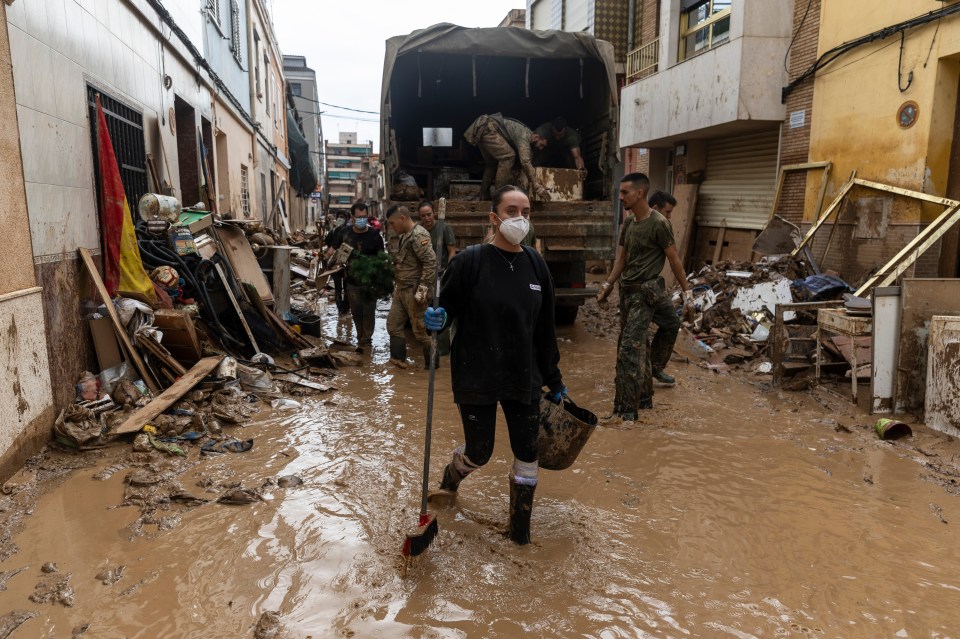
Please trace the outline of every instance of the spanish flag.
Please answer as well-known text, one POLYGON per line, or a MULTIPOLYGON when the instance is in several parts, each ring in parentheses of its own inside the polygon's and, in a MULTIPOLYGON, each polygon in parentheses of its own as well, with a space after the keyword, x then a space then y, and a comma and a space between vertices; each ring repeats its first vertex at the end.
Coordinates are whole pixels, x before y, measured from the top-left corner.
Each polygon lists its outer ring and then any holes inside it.
POLYGON ((101 227, 103 238, 104 283, 111 297, 119 291, 136 292, 155 304, 156 298, 153 286, 143 267, 137 243, 136 233, 128 204, 99 96, 95 98, 97 110, 98 163, 101 182, 101 227))

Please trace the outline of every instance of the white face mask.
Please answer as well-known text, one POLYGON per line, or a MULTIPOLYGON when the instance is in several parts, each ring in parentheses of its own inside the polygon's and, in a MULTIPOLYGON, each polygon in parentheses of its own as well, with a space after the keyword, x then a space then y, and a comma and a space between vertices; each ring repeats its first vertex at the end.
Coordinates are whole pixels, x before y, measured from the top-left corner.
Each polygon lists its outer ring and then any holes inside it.
POLYGON ((524 216, 518 216, 513 218, 509 218, 505 220, 501 219, 501 222, 498 228, 498 232, 509 242, 515 246, 519 245, 529 230, 529 222, 524 216))

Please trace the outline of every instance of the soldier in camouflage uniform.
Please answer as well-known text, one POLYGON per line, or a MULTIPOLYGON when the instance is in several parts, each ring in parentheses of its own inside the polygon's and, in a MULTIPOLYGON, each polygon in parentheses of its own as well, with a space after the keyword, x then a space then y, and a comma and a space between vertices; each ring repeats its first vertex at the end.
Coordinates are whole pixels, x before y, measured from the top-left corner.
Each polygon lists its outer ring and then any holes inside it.
POLYGON ((395 258, 395 286, 390 310, 387 319, 387 328, 390 338, 390 359, 398 365, 406 367, 406 323, 410 323, 415 337, 423 348, 425 367, 429 367, 431 339, 425 328, 423 315, 430 297, 436 274, 436 256, 431 243, 430 233, 412 220, 409 210, 404 206, 393 206, 387 212, 387 221, 393 231, 399 235, 398 249, 395 258))
POLYGON ((664 288, 663 280, 659 275, 667 260, 683 290, 684 308, 692 304, 692 295, 675 244, 671 227, 667 219, 649 207, 646 198, 650 181, 641 172, 625 175, 620 184, 620 197, 625 209, 633 213, 625 219, 619 239, 615 263, 611 274, 602 285, 597 300, 602 304, 610 292, 612 283, 619 278, 621 325, 616 366, 614 414, 624 421, 636 420, 640 409, 652 408, 654 367, 663 368, 669 359, 680 325, 679 321, 671 322, 669 327, 661 327, 649 348, 647 344, 648 326, 655 316, 675 315, 671 301, 664 288))
POLYGON ((540 150, 546 146, 547 140, 529 129, 525 124, 498 114, 480 116, 465 130, 464 137, 467 142, 478 147, 486 163, 481 185, 481 199, 489 199, 491 184, 497 190, 512 182, 515 161, 519 160, 521 172, 525 178, 528 191, 538 199, 544 200, 549 197, 545 188, 537 182, 535 169, 532 164, 531 144, 540 150))

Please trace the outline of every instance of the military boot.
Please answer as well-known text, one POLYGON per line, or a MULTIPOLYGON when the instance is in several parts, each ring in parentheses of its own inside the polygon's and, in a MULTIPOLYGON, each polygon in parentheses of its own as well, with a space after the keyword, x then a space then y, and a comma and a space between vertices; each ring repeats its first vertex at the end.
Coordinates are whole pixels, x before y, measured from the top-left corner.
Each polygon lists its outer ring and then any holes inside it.
POLYGON ((390 336, 389 341, 390 358, 402 361, 405 361, 407 352, 406 340, 402 337, 398 337, 390 336))
POLYGON ((534 494, 536 486, 519 484, 511 478, 510 483, 510 505, 509 538, 519 545, 525 545, 531 543, 530 530, 530 524, 534 494))

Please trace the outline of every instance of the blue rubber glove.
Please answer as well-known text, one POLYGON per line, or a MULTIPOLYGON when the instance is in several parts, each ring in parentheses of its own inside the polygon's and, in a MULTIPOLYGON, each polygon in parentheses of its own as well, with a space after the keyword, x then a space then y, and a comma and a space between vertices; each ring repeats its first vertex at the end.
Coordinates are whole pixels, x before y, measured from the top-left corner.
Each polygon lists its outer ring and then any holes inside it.
POLYGON ((547 399, 553 403, 559 405, 562 401, 564 397, 566 397, 568 392, 566 387, 563 385, 562 389, 556 392, 548 394, 547 399))
POLYGON ((427 308, 424 314, 424 321, 427 329, 431 331, 438 331, 442 330, 447 320, 447 314, 444 308, 440 307, 438 308, 427 308))

